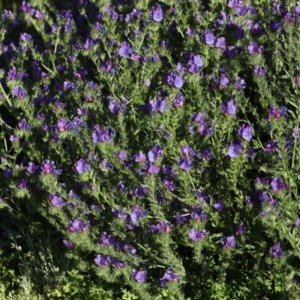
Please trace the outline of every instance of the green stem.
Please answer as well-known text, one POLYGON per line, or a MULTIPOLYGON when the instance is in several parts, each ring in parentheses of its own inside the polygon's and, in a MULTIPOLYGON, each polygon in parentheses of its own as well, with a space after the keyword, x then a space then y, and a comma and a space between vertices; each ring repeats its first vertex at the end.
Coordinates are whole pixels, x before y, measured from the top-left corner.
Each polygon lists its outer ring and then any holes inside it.
POLYGON ((190 174, 190 172, 187 172, 191 183, 194 190, 196 190, 193 180, 190 174))
POLYGON ((10 100, 3 87, 1 81, 0 84, 0 88, 2 93, 10 106, 12 107, 12 104, 10 100))

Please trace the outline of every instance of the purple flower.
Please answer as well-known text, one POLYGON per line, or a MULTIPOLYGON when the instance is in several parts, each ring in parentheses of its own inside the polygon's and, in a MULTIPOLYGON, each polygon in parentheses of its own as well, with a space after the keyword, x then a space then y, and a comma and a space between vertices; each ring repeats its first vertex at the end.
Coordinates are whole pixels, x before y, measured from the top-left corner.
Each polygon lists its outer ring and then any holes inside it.
POLYGON ((223 211, 223 210, 225 206, 224 202, 221 200, 219 200, 215 202, 214 205, 213 205, 216 210, 220 212, 223 211))
POLYGON ((236 8, 240 6, 241 6, 243 1, 241 0, 229 0, 228 5, 226 5, 230 8, 236 8))
POLYGON ((134 269, 133 269, 131 274, 132 276, 136 281, 136 282, 141 283, 145 282, 146 280, 147 275, 147 271, 143 270, 144 271, 137 271, 134 269))
POLYGON ((57 194, 53 194, 49 196, 49 200, 54 207, 62 207, 65 203, 64 199, 57 194))
POLYGON ((249 158, 253 158, 257 155, 256 154, 253 148, 248 148, 246 152, 246 157, 249 158))
POLYGON ((90 49, 94 47, 94 43, 93 40, 89 39, 86 39, 84 46, 84 47, 86 50, 90 49))
POLYGON ((190 54, 189 56, 188 67, 189 65, 188 72, 193 73, 198 73, 203 65, 203 60, 201 56, 201 55, 190 54))
POLYGON ((62 117, 58 122, 57 124, 57 128, 59 132, 63 132, 63 131, 67 130, 68 120, 66 118, 62 117))
POLYGON ((280 116, 282 117, 286 116, 287 112, 287 107, 284 107, 284 106, 280 108, 280 116))
POLYGON ((119 50, 119 55, 122 57, 126 57, 130 56, 131 53, 132 55, 133 51, 133 50, 127 42, 123 42, 119 50))
POLYGON ((20 86, 16 86, 18 87, 14 88, 13 93, 13 95, 17 97, 17 98, 24 99, 28 95, 26 90, 20 86))
POLYGON ((64 81, 63 85, 64 91, 69 91, 67 90, 71 91, 75 89, 75 83, 72 82, 68 80, 66 81, 64 81))
POLYGON ((23 1, 21 6, 21 10, 22 12, 27 13, 33 15, 34 15, 35 10, 30 6, 30 4, 25 1, 23 1))
POLYGON ((28 162, 27 171, 28 173, 33 174, 34 174, 36 170, 36 166, 34 162, 28 162))
POLYGON ((116 102, 118 101, 113 100, 109 102, 109 109, 111 113, 118 114, 124 111, 125 109, 125 101, 122 101, 121 99, 121 103, 116 102))
POLYGON ((89 90, 95 90, 100 86, 98 84, 93 81, 87 81, 87 83, 86 84, 89 90))
POLYGON ((134 161, 137 162, 142 162, 146 160, 146 155, 141 151, 139 151, 137 155, 136 153, 133 157, 134 161))
POLYGON ((64 109, 66 106, 67 105, 63 102, 59 100, 57 101, 55 101, 55 109, 60 110, 64 109))
POLYGON ((190 170, 192 166, 192 159, 190 158, 183 158, 181 157, 178 162, 179 166, 183 171, 188 171, 186 172, 190 171, 190 170))
POLYGON ((118 269, 122 269, 126 268, 127 264, 125 261, 120 260, 116 259, 112 259, 112 263, 111 264, 114 268, 118 269))
POLYGON ((261 77, 265 77, 266 73, 265 69, 260 66, 256 66, 254 70, 255 74, 256 74, 261 77))
POLYGON ((149 225, 149 230, 154 233, 161 233, 159 232, 169 233, 171 229, 170 224, 167 223, 162 221, 159 221, 159 222, 155 224, 149 225))
POLYGON ((161 7, 162 6, 156 6, 158 7, 153 7, 150 14, 152 18, 155 22, 160 22, 162 21, 164 16, 163 15, 163 11, 161 7))
MULTIPOLYGON (((299 73, 296 77, 296 83, 299 88, 300 86, 300 77, 299 73)), ((300 3, 300 2, 299 1, 299 3, 300 3)), ((300 6, 299 5, 299 7, 300 7, 300 6)))
POLYGON ((106 61, 104 62, 103 62, 100 68, 102 68, 100 69, 106 73, 113 72, 114 72, 113 65, 114 64, 110 61, 106 61))
POLYGON ((166 101, 164 100, 152 100, 148 103, 147 108, 147 110, 152 113, 157 112, 163 113, 166 108, 168 108, 168 105, 166 101))
POLYGON ((189 236, 192 241, 196 242, 202 239, 206 236, 206 230, 204 230, 200 231, 194 228, 192 228, 189 233, 189 236))
POLYGON ((67 130, 71 130, 75 133, 79 133, 78 132, 80 128, 81 127, 85 126, 85 124, 82 118, 77 116, 78 117, 76 117, 72 120, 71 121, 66 123, 66 125, 65 129, 67 130))
POLYGON ((251 27, 251 33, 256 35, 260 35, 264 34, 264 30, 261 25, 262 24, 256 23, 251 27))
POLYGON ((146 196, 149 190, 149 187, 145 185, 142 185, 140 186, 135 189, 135 195, 137 198, 141 198, 145 196, 145 194, 146 196))
POLYGON ((105 9, 105 13, 107 13, 110 18, 110 19, 115 20, 117 20, 119 16, 117 12, 116 11, 116 6, 106 6, 105 9))
POLYGON ((69 250, 74 248, 75 246, 75 245, 72 241, 64 239, 63 241, 63 245, 68 249, 69 249, 69 250))
POLYGON ((217 39, 215 43, 215 47, 218 48, 223 49, 221 50, 226 50, 226 39, 223 37, 221 37, 217 39))
POLYGON ((137 250, 133 247, 130 245, 125 243, 123 248, 124 250, 125 251, 131 255, 133 256, 137 255, 137 250))
POLYGON ((168 176, 174 176, 175 174, 175 170, 171 165, 165 164, 163 166, 163 171, 162 169, 163 175, 168 176))
POLYGON ((220 88, 228 86, 229 82, 229 81, 228 77, 224 74, 221 74, 219 81, 219 84, 220 88))
POLYGON ((16 68, 11 68, 13 69, 10 69, 7 75, 7 79, 8 81, 13 80, 18 80, 22 79, 22 77, 20 73, 19 74, 16 68))
POLYGON ((208 45, 213 45, 215 43, 215 39, 216 39, 213 33, 209 31, 204 34, 205 43, 208 45))
POLYGON ((180 276, 174 273, 175 272, 171 269, 168 269, 164 274, 162 278, 160 280, 161 286, 164 287, 170 282, 174 282, 179 280, 180 278, 180 276))
POLYGON ((11 168, 6 168, 3 172, 5 178, 7 179, 11 177, 13 173, 13 169, 11 168))
POLYGON ((271 249, 271 255, 275 257, 280 257, 285 255, 285 252, 282 251, 280 243, 276 243, 271 249))
POLYGON ((109 265, 110 264, 112 260, 110 256, 109 256, 98 254, 94 260, 95 264, 100 267, 104 267, 109 265))
POLYGON ((201 203, 205 203, 209 200, 209 196, 201 190, 199 189, 197 190, 194 191, 194 192, 197 197, 201 203))
POLYGON ((177 93, 173 102, 173 104, 175 107, 179 107, 183 106, 184 102, 184 98, 183 94, 179 92, 180 93, 177 93))
POLYGON ((294 145, 293 140, 289 135, 287 138, 286 136, 285 143, 285 149, 291 149, 293 146, 294 145))
POLYGON ((247 124, 243 124, 243 125, 239 127, 238 132, 246 141, 250 141, 252 139, 253 133, 252 133, 253 131, 253 127, 252 129, 251 125, 247 124))
POLYGON ((26 72, 18 73, 16 68, 11 68, 13 69, 9 70, 7 77, 7 80, 27 80, 29 76, 28 75, 26 72))
POLYGON ((297 139, 300 139, 300 128, 294 128, 293 131, 292 136, 297 139))
POLYGON ((225 247, 226 248, 234 248, 236 245, 236 240, 234 236, 228 236, 230 237, 226 237, 222 238, 221 242, 225 247))
POLYGON ((197 128, 197 132, 202 135, 209 136, 211 136, 212 135, 214 131, 211 125, 211 122, 206 120, 205 115, 204 113, 200 112, 201 113, 196 113, 194 114, 192 119, 194 123, 196 123, 197 128))
POLYGON ((201 135, 206 136, 211 136, 213 134, 214 130, 211 126, 211 122, 207 121, 204 122, 198 126, 197 132, 201 135))
POLYGON ((300 218, 298 218, 294 221, 296 222, 294 223, 297 228, 300 228, 300 218))
POLYGON ((183 78, 181 77, 182 76, 173 72, 172 72, 167 75, 167 82, 168 84, 173 86, 179 89, 183 86, 184 82, 183 78))
POLYGON ((178 225, 184 224, 189 222, 190 220, 190 216, 187 214, 177 212, 175 218, 177 226, 178 225))
POLYGON ((102 130, 99 125, 95 125, 94 128, 94 130, 92 134, 93 143, 96 144, 100 142, 110 142, 113 140, 115 133, 113 130, 108 127, 104 127, 102 130))
POLYGON ((53 161, 47 160, 43 162, 41 166, 41 169, 44 174, 51 175, 49 174, 59 175, 61 174, 61 170, 58 170, 55 165, 53 161))
POLYGON ((84 223, 82 219, 77 218, 72 221, 69 221, 69 225, 68 227, 69 231, 73 233, 78 232, 85 232, 89 227, 89 222, 84 223))
POLYGON ((127 152, 125 150, 121 150, 118 154, 117 152, 117 156, 120 161, 126 161, 127 159, 127 152))
POLYGON ((126 219, 128 215, 125 211, 115 209, 114 207, 112 210, 112 211, 115 216, 119 219, 126 219))
POLYGON ((153 163, 149 163, 148 165, 147 163, 147 172, 150 174, 158 174, 160 170, 159 166, 158 166, 153 163))
POLYGON ((20 37, 21 41, 26 42, 28 42, 32 40, 32 36, 30 34, 26 33, 22 33, 20 37))
POLYGON ((282 179, 279 177, 275 177, 271 182, 271 186, 273 191, 276 192, 282 191, 283 190, 287 188, 287 184, 285 183, 283 183, 282 179))
POLYGON ((226 114, 227 115, 235 115, 236 113, 237 108, 235 103, 232 99, 227 102, 223 102, 221 106, 220 111, 226 114))
POLYGON ((193 116, 192 120, 194 120, 192 121, 200 124, 205 122, 205 114, 201 112, 197 113, 196 112, 193 116))
POLYGON ((79 200, 81 198, 72 190, 70 190, 68 194, 69 197, 75 199, 79 200))
POLYGON ((13 134, 14 135, 10 135, 9 140, 13 143, 15 143, 19 141, 19 137, 17 135, 13 134))
POLYGON ((184 82, 182 77, 179 75, 175 75, 174 82, 174 86, 179 89, 183 86, 184 82))
POLYGON ((189 158, 187 157, 193 156, 195 155, 195 151, 193 150, 191 146, 187 145, 185 145, 181 148, 181 152, 185 157, 189 158))
POLYGON ((279 119, 281 115, 280 116, 280 112, 275 106, 271 106, 268 113, 268 120, 270 120, 274 118, 277 119, 279 119))
POLYGON ((88 164, 82 159, 81 159, 77 161, 74 167, 74 168, 77 172, 77 173, 81 175, 82 174, 86 173, 90 168, 90 164, 88 164))
POLYGON ((27 179, 22 178, 19 182, 18 187, 20 190, 27 189, 28 188, 28 184, 26 180, 27 179))
POLYGON ((193 64, 200 68, 203 66, 203 60, 201 56, 202 55, 197 54, 199 55, 194 55, 193 53, 193 56, 191 57, 192 63, 193 61, 193 64))
POLYGON ((239 223, 241 224, 238 224, 238 226, 236 234, 240 235, 244 235, 246 230, 246 228, 244 224, 243 223, 239 223))
POLYGON ((271 30, 276 31, 277 31, 282 28, 282 23, 280 22, 276 22, 275 20, 271 20, 269 24, 271 30))
POLYGON ((103 159, 102 162, 100 162, 98 166, 100 166, 98 167, 104 171, 107 171, 112 170, 112 166, 108 160, 107 159, 103 159))
POLYGON ((177 63, 176 69, 179 74, 180 72, 180 74, 185 71, 184 65, 181 63, 177 63))
POLYGON ((145 216, 147 213, 147 211, 142 211, 140 206, 138 205, 137 205, 131 210, 130 217, 132 222, 135 223, 139 222, 140 218, 145 216))
POLYGON ((142 11, 138 9, 134 8, 131 13, 132 17, 137 18, 141 17, 142 15, 142 11))
POLYGON ((207 214, 198 207, 196 206, 194 206, 192 212, 191 211, 190 217, 198 222, 203 221, 205 221, 207 218, 207 214))
POLYGON ((164 186, 170 191, 174 191, 175 189, 175 185, 176 187, 174 180, 168 179, 164 179, 163 182, 164 186))
POLYGON ((300 14, 300 1, 297 1, 297 6, 295 8, 295 13, 296 15, 300 14))
POLYGON ((35 17, 40 20, 44 18, 45 16, 46 15, 42 12, 36 9, 35 12, 35 17))
POLYGON ((276 149, 280 148, 279 147, 279 142, 275 140, 270 140, 266 142, 263 150, 265 151, 263 152, 271 153, 275 153, 276 149))
POLYGON ((2 17, 5 19, 9 19, 13 20, 14 19, 14 15, 13 15, 12 11, 8 10, 4 10, 4 14, 3 12, 2 17))
POLYGON ((104 231, 101 235, 101 237, 99 239, 99 243, 102 245, 107 246, 114 245, 116 241, 114 237, 111 235, 109 235, 105 232, 104 231))
POLYGON ((235 84, 234 85, 237 90, 242 90, 246 88, 246 83, 244 79, 240 77, 237 77, 235 81, 235 84))
POLYGON ((229 46, 225 51, 226 52, 224 52, 227 57, 229 58, 233 58, 238 54, 237 47, 233 46, 229 46))
POLYGON ((157 161, 157 160, 163 156, 163 152, 162 148, 158 145, 156 145, 148 152, 148 156, 149 162, 153 162, 153 163, 157 161))
POLYGON ((137 61, 144 60, 144 57, 143 57, 136 53, 133 53, 130 55, 130 59, 133 61, 137 61))
POLYGON ((241 141, 237 141, 229 145, 228 152, 227 151, 228 155, 232 158, 236 158, 244 149, 243 145, 242 145, 241 141))
POLYGON ((248 47, 248 51, 250 55, 261 54, 263 52, 264 48, 263 46, 259 46, 256 42, 251 42, 248 47))

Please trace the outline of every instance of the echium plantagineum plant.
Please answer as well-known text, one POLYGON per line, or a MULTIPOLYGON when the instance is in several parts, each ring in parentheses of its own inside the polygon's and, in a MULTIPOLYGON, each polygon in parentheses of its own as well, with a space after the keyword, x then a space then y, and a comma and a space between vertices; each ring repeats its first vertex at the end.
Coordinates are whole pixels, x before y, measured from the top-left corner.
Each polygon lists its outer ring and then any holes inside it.
MULTIPOLYGON (((1 136, 1 206, 5 212, 18 213, 20 226, 33 224, 37 218, 57 234, 51 241, 74 265, 104 282, 131 289, 141 299, 154 299, 166 291, 175 299, 249 299, 299 296, 300 269, 299 188, 300 172, 299 143, 300 109, 298 100, 300 85, 299 32, 300 3, 292 0, 285 6, 277 1, 212 1, 205 4, 201 1, 108 1, 76 0, 63 2, 33 1, 23 2, 16 16, 7 10, 2 13, 0 70, 1 136)), ((3 228, 10 226, 2 219, 3 228)))

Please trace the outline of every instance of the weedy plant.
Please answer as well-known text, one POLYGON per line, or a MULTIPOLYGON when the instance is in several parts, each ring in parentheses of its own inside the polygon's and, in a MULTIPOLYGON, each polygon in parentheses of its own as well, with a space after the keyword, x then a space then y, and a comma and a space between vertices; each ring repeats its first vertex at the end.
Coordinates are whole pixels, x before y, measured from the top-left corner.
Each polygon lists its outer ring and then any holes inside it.
POLYGON ((17 15, 8 10, 2 11, 0 70, 1 149, 0 180, 1 292, 9 299, 18 293, 48 299, 298 299, 299 295, 300 227, 298 190, 300 177, 299 138, 300 104, 299 25, 300 3, 295 1, 284 2, 231 0, 227 1, 152 1, 32 0, 21 4, 17 15))

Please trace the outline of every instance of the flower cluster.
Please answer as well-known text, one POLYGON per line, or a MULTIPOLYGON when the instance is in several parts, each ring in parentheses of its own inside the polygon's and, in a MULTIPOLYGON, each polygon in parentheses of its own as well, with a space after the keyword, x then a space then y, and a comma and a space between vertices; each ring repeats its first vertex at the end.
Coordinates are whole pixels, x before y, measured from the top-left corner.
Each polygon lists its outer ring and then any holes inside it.
MULTIPOLYGON (((72 0, 69 4, 46 0, 44 6, 37 1, 23 1, 18 16, 9 11, 2 12, 0 68, 0 137, 3 144, 0 150, 0 204, 10 206, 10 213, 18 212, 17 219, 28 225, 28 219, 41 215, 51 230, 58 230, 53 243, 60 237, 65 250, 74 261, 85 260, 86 265, 97 265, 95 273, 105 281, 133 287, 141 298, 156 298, 157 291, 163 286, 170 294, 170 298, 210 299, 224 285, 233 300, 248 292, 245 298, 253 297, 245 283, 251 278, 260 291, 268 290, 277 279, 270 272, 268 261, 273 259, 279 275, 282 271, 286 278, 298 272, 297 267, 286 261, 286 266, 280 265, 284 256, 299 256, 296 242, 300 237, 297 199, 300 162, 298 147, 300 137, 299 116, 300 59, 298 53, 300 3, 285 5, 278 2, 253 4, 239 0, 231 0, 217 5, 198 1, 108 1, 72 0), (263 270, 253 273, 260 260, 263 270), (227 279, 235 284, 229 287, 227 279)), ((280 282, 273 290, 285 285, 280 282)))

